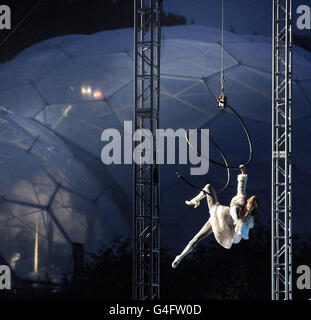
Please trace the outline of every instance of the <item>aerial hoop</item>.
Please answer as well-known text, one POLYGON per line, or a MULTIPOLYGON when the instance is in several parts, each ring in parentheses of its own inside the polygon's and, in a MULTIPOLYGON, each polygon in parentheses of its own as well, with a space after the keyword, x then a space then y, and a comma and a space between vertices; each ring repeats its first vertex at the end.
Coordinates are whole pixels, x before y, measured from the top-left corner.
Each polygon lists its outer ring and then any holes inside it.
MULTIPOLYGON (((219 146, 215 143, 215 141, 210 138, 210 140, 212 143, 216 148, 220 154, 223 159, 224 162, 227 170, 227 180, 224 186, 220 189, 214 191, 218 194, 226 190, 230 182, 231 177, 230 168, 229 164, 223 152, 219 146)), ((199 187, 198 187, 193 184, 182 175, 181 173, 177 172, 176 173, 178 178, 182 180, 186 183, 193 188, 203 192, 203 193, 208 194, 210 195, 211 194, 199 187)), ((187 129, 186 135, 186 139, 190 147, 193 148, 193 147, 189 142, 188 135, 188 131, 187 129)), ((201 157, 201 154, 198 150, 194 150, 200 155, 201 157)), ((206 159, 207 159, 203 154, 202 156, 206 159)))
MULTIPOLYGON (((220 85, 221 93, 217 100, 217 108, 223 110, 228 107, 235 115, 239 120, 243 128, 245 134, 247 138, 249 147, 249 157, 247 161, 241 165, 246 168, 251 162, 253 157, 253 147, 251 138, 246 126, 242 118, 236 110, 228 104, 227 96, 226 98, 225 94, 224 85, 225 80, 224 75, 224 1, 222 0, 222 25, 221 32, 222 30, 221 49, 221 68, 220 85)), ((216 193, 223 192, 228 186, 230 182, 230 169, 235 170, 240 170, 240 165, 230 166, 223 152, 217 144, 210 137, 210 142, 214 145, 224 160, 224 164, 216 161, 205 156, 196 148, 190 143, 188 133, 187 129, 186 136, 186 140, 189 146, 200 156, 206 159, 214 164, 227 169, 227 180, 225 186, 221 189, 216 191, 216 193)), ((196 186, 189 181, 178 172, 177 171, 177 176, 185 182, 192 187, 201 191, 207 194, 209 193, 196 186)))
MULTIPOLYGON (((226 108, 229 108, 236 116, 239 120, 242 126, 248 141, 249 149, 249 156, 248 160, 244 163, 241 164, 245 167, 246 167, 251 163, 253 156, 253 147, 251 138, 247 128, 242 118, 239 114, 234 108, 227 104, 226 103, 226 108)), ((225 164, 220 163, 212 159, 209 159, 201 153, 198 149, 193 146, 189 140, 188 131, 186 133, 186 140, 189 146, 200 156, 211 162, 216 165, 220 166, 227 169, 237 170, 241 170, 240 169, 239 165, 231 166, 229 166, 228 162, 225 161, 225 164)), ((211 143, 218 149, 219 152, 220 149, 214 141, 210 138, 211 143)), ((224 155, 222 151, 221 154, 224 159, 224 155)))

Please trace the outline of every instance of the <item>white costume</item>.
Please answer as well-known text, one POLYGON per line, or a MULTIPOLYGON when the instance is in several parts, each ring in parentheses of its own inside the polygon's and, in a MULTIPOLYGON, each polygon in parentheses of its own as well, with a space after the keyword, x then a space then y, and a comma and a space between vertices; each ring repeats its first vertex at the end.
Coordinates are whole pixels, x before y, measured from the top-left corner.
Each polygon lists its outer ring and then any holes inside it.
POLYGON ((207 192, 207 196, 202 190, 198 196, 197 196, 190 201, 186 201, 186 204, 193 206, 196 208, 200 205, 200 201, 206 197, 210 214, 210 218, 203 227, 188 244, 181 254, 177 255, 171 267, 176 268, 185 255, 192 251, 199 241, 205 238, 213 232, 216 240, 222 246, 227 249, 230 249, 232 245, 240 242, 242 238, 247 240, 249 231, 254 225, 254 218, 250 215, 243 220, 239 218, 238 211, 246 205, 246 192, 247 174, 239 174, 237 178, 238 182, 237 191, 237 195, 233 197, 230 203, 230 207, 226 206, 220 205, 217 199, 215 191, 209 184, 205 186, 203 190, 207 192))

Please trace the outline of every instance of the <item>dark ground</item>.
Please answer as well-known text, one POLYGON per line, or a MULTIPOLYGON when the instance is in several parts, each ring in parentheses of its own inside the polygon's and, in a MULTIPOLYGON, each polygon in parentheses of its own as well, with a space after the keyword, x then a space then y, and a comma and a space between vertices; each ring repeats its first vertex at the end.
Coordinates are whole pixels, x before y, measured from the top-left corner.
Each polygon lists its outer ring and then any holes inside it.
MULTIPOLYGON (((174 258, 171 252, 166 248, 161 249, 161 300, 199 300, 204 301, 227 300, 270 300, 271 265, 270 248, 270 228, 263 226, 252 228, 249 241, 244 240, 239 244, 234 246, 229 250, 224 249, 216 243, 213 237, 203 242, 188 256, 181 263, 177 269, 172 269, 171 264, 174 258)), ((103 249, 92 257, 91 262, 85 266, 79 279, 73 282, 71 274, 67 275, 62 286, 55 293, 51 292, 51 287, 26 288, 13 291, 0 292, 0 298, 13 300, 18 299, 25 299, 29 300, 38 299, 66 300, 73 299, 129 301, 132 296, 132 253, 130 249, 130 242, 117 238, 113 247, 103 249)), ((308 300, 311 296, 310 290, 298 290, 296 286, 297 276, 296 271, 298 266, 309 263, 311 259, 311 239, 304 240, 294 236, 293 265, 293 295, 295 300, 308 300)))

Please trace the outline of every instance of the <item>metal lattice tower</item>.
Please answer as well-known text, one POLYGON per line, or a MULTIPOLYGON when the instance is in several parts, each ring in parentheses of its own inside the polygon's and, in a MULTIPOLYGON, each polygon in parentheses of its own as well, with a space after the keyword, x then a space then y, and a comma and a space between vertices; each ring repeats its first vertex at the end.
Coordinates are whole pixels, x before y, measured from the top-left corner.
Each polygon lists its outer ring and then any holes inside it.
MULTIPOLYGON (((162 5, 162 0, 134 0, 135 65, 135 108, 134 123, 135 131, 139 129, 149 129, 152 134, 152 142, 154 149, 152 154, 154 161, 150 164, 142 163, 140 164, 134 163, 134 177, 133 212, 134 217, 133 226, 134 239, 133 256, 133 297, 135 300, 160 299, 160 225, 159 202, 159 170, 158 165, 154 163, 157 158, 156 149, 156 131, 159 127, 160 68, 161 21, 162 5)), ((135 151, 137 150, 138 142, 134 142, 135 151)))
POLYGON ((292 150, 291 146, 292 116, 292 17, 292 0, 273 0, 273 47, 272 68, 273 72, 272 79, 272 299, 275 300, 283 299, 287 300, 292 299, 292 192, 292 150))

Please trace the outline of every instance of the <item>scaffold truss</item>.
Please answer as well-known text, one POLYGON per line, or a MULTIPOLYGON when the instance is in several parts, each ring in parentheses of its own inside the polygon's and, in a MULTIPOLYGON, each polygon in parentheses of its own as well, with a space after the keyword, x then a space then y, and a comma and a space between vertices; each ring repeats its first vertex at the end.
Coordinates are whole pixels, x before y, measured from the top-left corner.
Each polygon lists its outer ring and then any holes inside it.
MULTIPOLYGON (((160 298, 160 222, 159 199, 159 169, 154 160, 152 164, 140 163, 135 162, 133 166, 134 174, 133 214, 134 218, 133 225, 134 240, 133 255, 133 298, 136 300, 151 300, 160 298)), ((135 101, 134 120, 135 133, 137 129, 146 129, 150 130, 153 136, 152 140, 153 150, 153 159, 157 159, 156 150, 156 131, 159 127, 159 106, 160 84, 160 57, 162 0, 134 0, 135 56, 135 88, 134 97, 135 101)), ((134 142, 134 147, 139 155, 138 143, 134 142)))
POLYGON ((273 50, 272 63, 272 300, 288 300, 292 299, 292 149, 291 145, 292 131, 292 24, 292 0, 273 0, 273 42, 272 46, 273 50))

